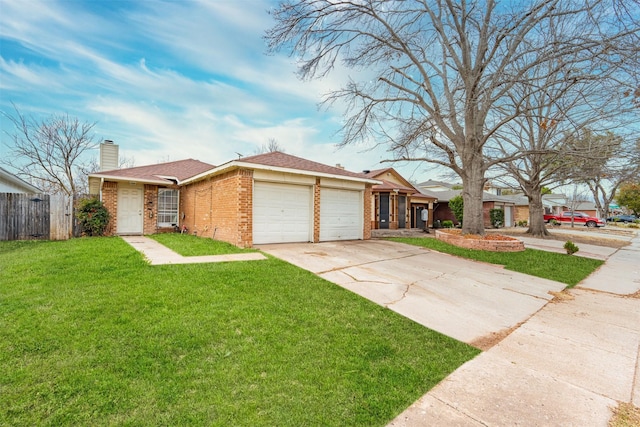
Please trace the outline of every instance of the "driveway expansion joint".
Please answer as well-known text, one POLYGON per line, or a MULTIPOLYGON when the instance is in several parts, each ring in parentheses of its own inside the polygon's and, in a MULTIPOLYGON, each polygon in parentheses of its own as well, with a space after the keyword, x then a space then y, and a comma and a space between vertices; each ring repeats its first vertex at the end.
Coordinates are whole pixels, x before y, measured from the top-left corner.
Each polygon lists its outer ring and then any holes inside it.
POLYGON ((489 427, 489 424, 486 423, 479 419, 464 411, 463 411, 458 407, 453 405, 434 394, 431 394, 431 398, 432 397, 453 410, 453 411, 457 412, 470 419, 485 427, 489 427))
POLYGON ((351 264, 343 266, 335 267, 331 269, 323 271, 316 272, 315 274, 320 275, 333 272, 340 271, 345 269, 358 267, 380 263, 390 261, 409 258, 421 255, 423 254, 414 254, 409 255, 396 257, 391 257, 387 259, 381 260, 377 260, 355 264, 351 264))

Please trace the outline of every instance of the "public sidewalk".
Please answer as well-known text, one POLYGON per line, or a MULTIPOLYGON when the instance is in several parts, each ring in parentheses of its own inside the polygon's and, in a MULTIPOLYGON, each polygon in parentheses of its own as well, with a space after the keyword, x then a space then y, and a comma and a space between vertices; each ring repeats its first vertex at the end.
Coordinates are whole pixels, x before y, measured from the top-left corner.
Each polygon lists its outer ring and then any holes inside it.
POLYGON ((620 402, 630 402, 640 407, 640 237, 635 236, 630 245, 611 254, 603 266, 569 292, 569 298, 549 303, 500 343, 463 365, 391 422, 389 426, 501 426, 510 425, 533 426, 607 426, 613 408, 620 402))
POLYGON ((222 262, 239 261, 262 260, 267 258, 262 253, 256 252, 236 254, 229 254, 209 256, 195 256, 185 257, 173 251, 154 240, 144 236, 121 236, 122 239, 144 255, 151 265, 174 264, 201 263, 211 263, 222 262))

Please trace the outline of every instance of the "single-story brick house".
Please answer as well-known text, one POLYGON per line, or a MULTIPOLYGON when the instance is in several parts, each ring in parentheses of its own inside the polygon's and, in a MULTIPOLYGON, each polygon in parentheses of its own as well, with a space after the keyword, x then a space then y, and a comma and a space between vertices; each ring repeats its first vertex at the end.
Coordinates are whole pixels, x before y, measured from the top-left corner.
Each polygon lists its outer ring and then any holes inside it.
MULTIPOLYGON (((515 221, 515 204, 513 200, 507 196, 500 196, 483 191, 483 218, 484 226, 488 228, 493 226, 490 219, 490 211, 493 209, 500 209, 504 210, 505 226, 512 227, 515 221)), ((461 194, 462 190, 430 191, 422 188, 422 192, 433 197, 437 197, 437 202, 434 207, 432 216, 434 221, 438 221, 441 223, 446 220, 450 220, 457 226, 458 222, 449 206, 449 200, 461 194)))
POLYGON ((273 152, 235 160, 216 166, 191 159, 146 166, 103 171, 89 175, 91 193, 98 194, 112 216, 109 234, 150 234, 176 229, 185 229, 190 233, 225 241, 241 247, 250 247, 254 244, 369 239, 371 227, 371 188, 380 182, 357 173, 279 152, 273 152))
POLYGON ((433 208, 437 198, 422 193, 403 177, 393 168, 362 171, 365 177, 382 182, 372 187, 371 213, 371 229, 400 229, 433 227, 433 208), (426 209, 428 213, 428 225, 423 221, 421 212, 426 209))

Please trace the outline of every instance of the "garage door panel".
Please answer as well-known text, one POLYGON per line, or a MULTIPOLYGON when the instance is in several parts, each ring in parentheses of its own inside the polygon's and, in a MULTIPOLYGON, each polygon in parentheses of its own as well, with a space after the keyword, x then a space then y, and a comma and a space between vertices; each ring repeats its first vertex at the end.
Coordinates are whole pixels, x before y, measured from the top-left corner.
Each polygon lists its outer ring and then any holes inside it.
POLYGON ((321 188, 320 215, 320 241, 341 240, 351 240, 362 239, 363 235, 363 206, 362 193, 358 191, 339 189, 321 188))
POLYGON ((261 182, 255 182, 254 187, 253 218, 253 238, 254 244, 294 242, 306 242, 310 240, 312 219, 311 186, 261 182))

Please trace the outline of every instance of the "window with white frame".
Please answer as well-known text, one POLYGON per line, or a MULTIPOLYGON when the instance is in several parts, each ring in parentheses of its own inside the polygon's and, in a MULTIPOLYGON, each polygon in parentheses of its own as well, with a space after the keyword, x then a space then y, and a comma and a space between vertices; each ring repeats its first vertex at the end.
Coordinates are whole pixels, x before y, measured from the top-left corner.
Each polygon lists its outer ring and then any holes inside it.
POLYGON ((158 227, 172 227, 178 225, 179 197, 179 191, 175 189, 161 188, 158 191, 158 207, 157 222, 158 227))

